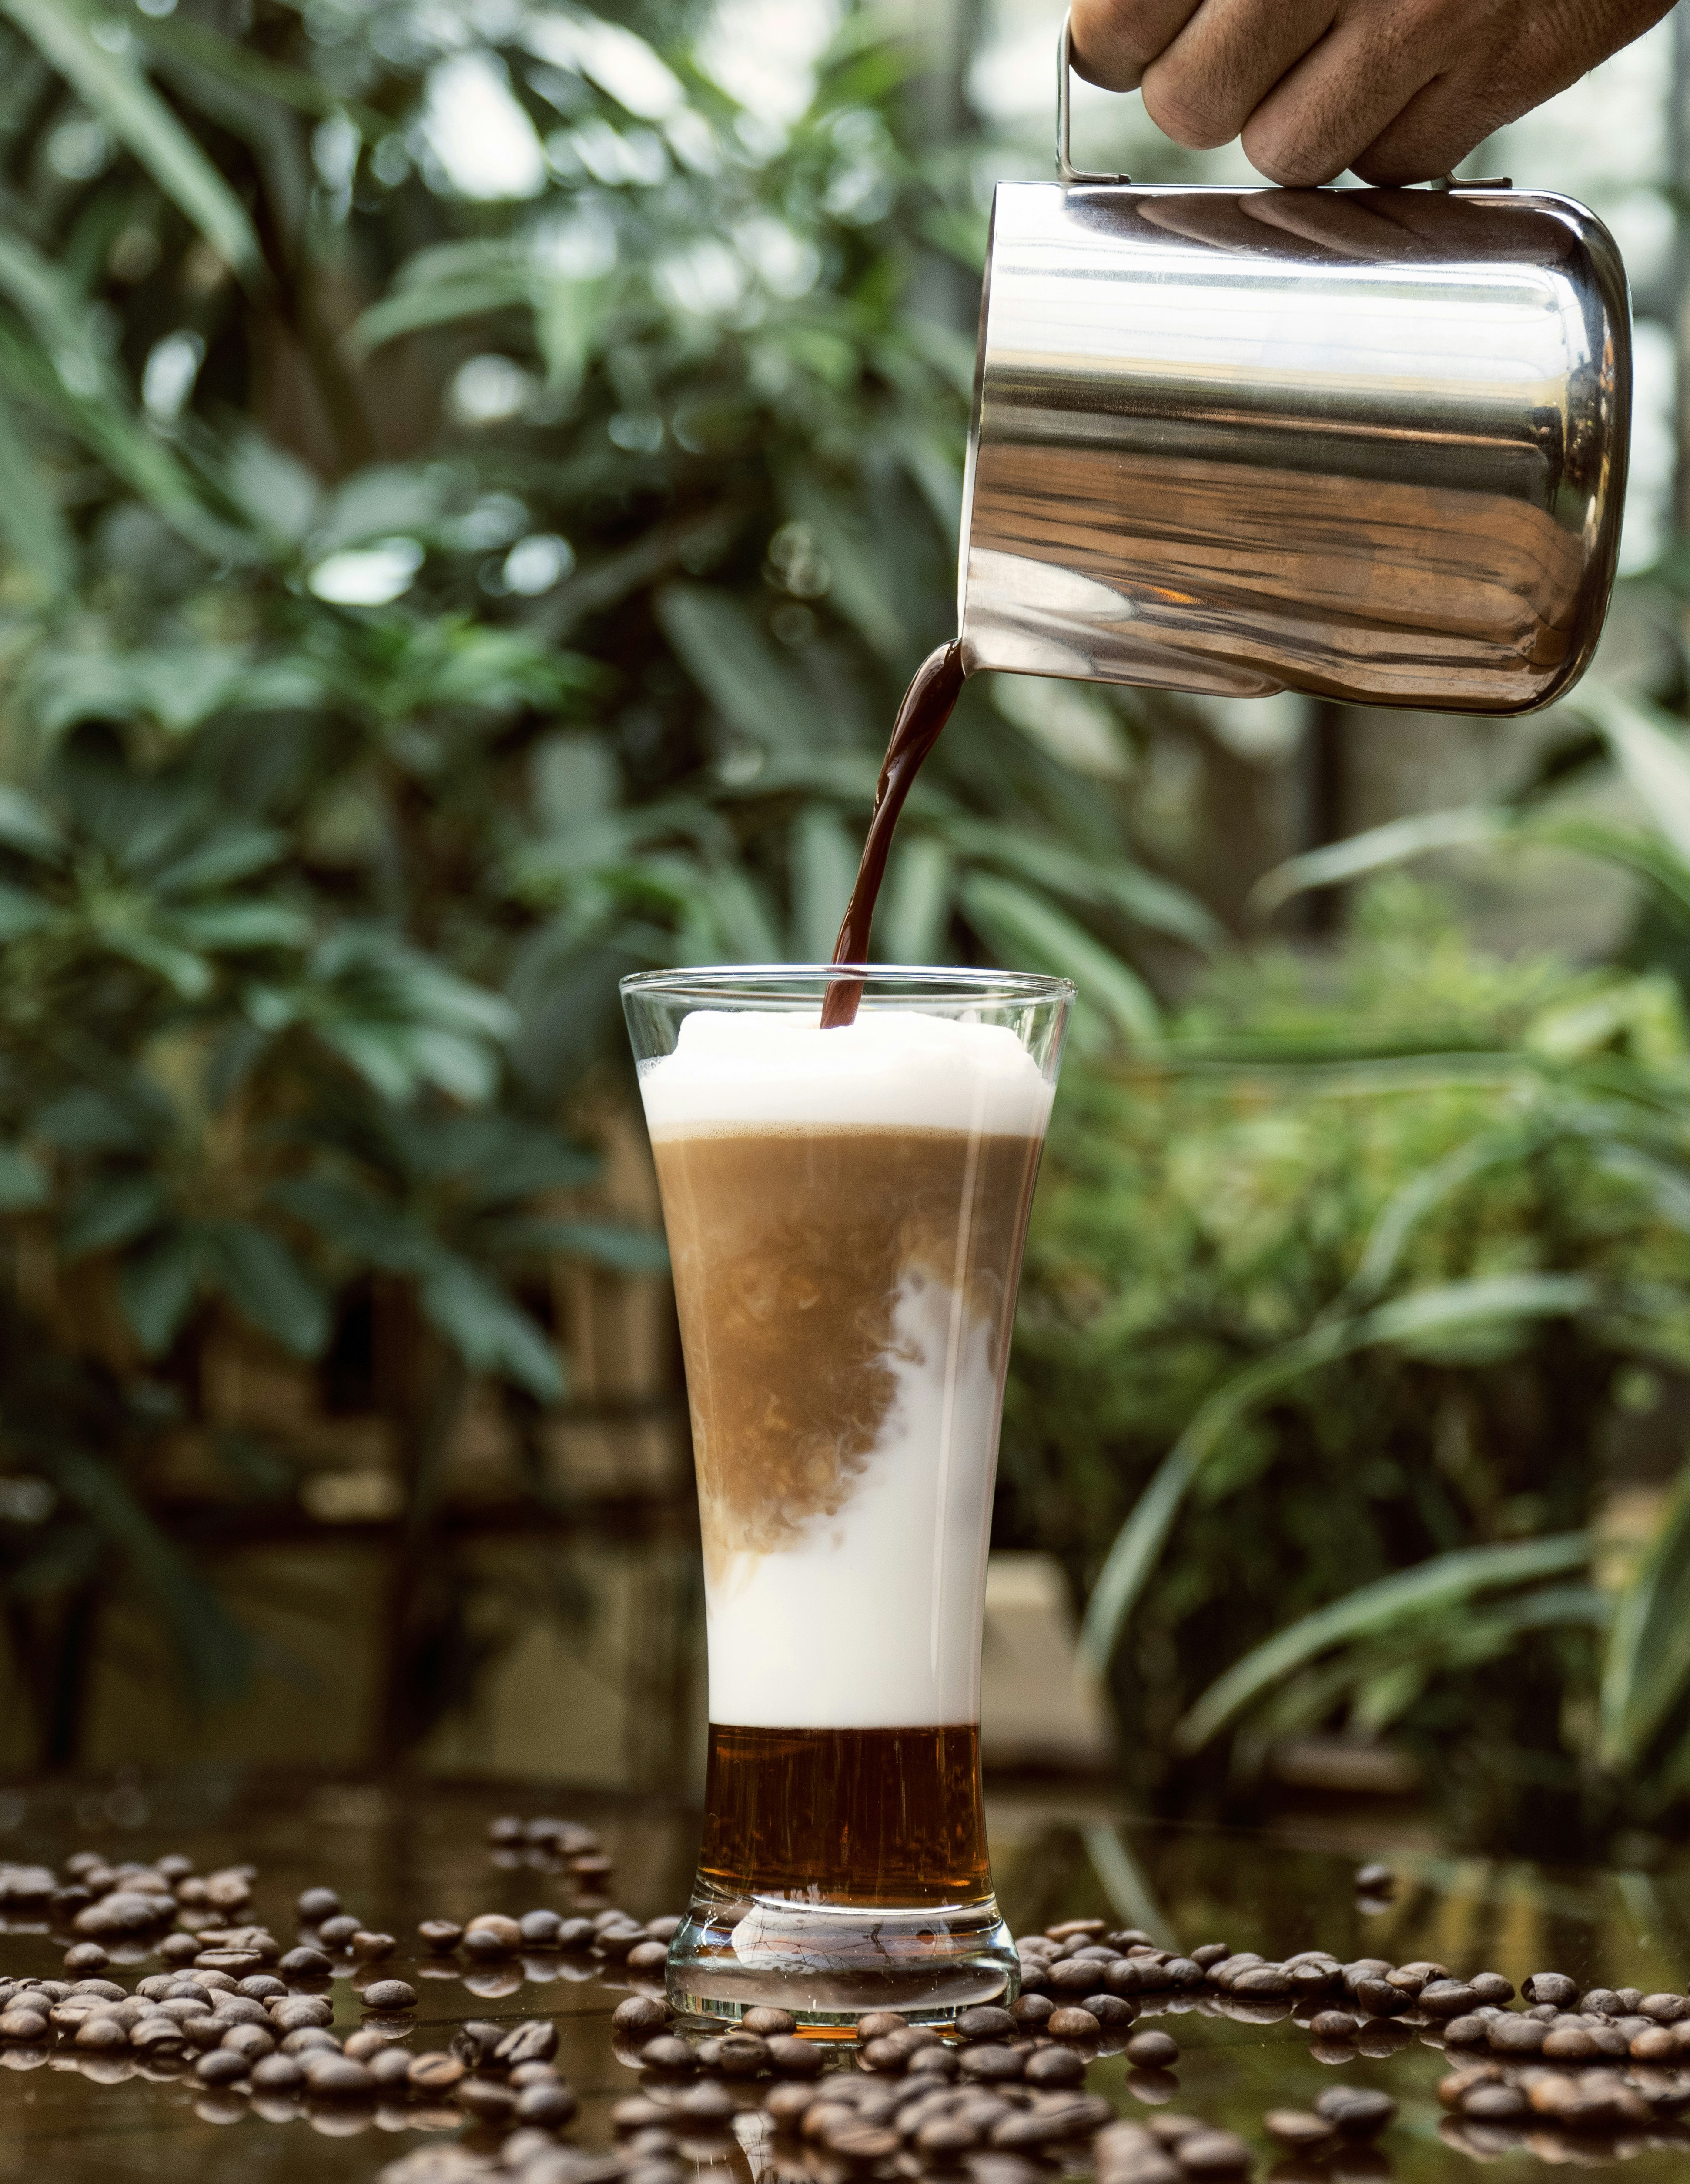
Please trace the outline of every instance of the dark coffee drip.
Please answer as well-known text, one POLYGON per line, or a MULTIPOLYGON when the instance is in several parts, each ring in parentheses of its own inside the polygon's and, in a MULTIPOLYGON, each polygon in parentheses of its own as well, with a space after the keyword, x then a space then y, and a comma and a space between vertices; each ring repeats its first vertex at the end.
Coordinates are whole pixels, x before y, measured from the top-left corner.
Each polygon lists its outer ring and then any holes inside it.
MULTIPOLYGON (((913 780, 943 729, 957 702, 966 672, 960 642, 955 640, 932 651, 918 669, 902 699, 878 780, 864 850, 832 959, 835 964, 863 964, 868 961, 872 922, 895 825, 913 780)), ((840 978, 829 983, 822 1013, 823 1029, 853 1023, 863 988, 863 980, 840 978)))

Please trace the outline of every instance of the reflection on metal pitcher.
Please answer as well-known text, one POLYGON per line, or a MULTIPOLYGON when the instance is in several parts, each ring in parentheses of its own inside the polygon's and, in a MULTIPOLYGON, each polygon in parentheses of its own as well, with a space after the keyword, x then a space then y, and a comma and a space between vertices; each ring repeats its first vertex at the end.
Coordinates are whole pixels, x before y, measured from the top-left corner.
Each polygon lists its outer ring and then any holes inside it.
POLYGON ((1592 214, 1565 198, 1498 187, 1432 190, 1174 189, 1004 184, 997 191, 981 327, 960 574, 961 631, 969 666, 1247 696, 1288 687, 1341 699, 1505 715, 1543 704, 1568 688, 1593 651, 1611 590, 1624 490, 1631 371, 1626 279, 1615 243, 1592 214))

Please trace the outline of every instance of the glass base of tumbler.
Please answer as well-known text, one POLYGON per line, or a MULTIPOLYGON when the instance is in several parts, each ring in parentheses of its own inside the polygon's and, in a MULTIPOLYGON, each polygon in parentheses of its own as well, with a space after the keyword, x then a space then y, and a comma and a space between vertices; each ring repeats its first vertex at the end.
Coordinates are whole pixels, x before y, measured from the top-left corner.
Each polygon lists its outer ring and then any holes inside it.
POLYGON ((678 2013, 724 2021, 736 2020, 754 2007, 770 2006, 789 2011, 802 2029, 851 2036, 859 2018, 870 2011, 895 2010, 913 2024, 942 2024, 973 2005, 1012 2003, 1018 1989, 1018 1958, 994 1898, 912 1908, 796 1900, 774 1894, 732 1897, 699 1886, 670 1949, 667 1975, 667 2000, 678 2013))

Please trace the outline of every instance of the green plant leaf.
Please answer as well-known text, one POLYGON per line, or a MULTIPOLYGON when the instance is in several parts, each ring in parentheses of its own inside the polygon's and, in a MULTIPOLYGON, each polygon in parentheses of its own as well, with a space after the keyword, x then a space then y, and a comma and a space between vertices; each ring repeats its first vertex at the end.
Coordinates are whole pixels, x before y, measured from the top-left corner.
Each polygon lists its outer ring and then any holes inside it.
POLYGON ((1394 1630, 1411 1618, 1448 1614, 1481 1592, 1525 1585, 1586 1567, 1592 1553, 1592 1535, 1581 1532, 1500 1545, 1458 1549, 1358 1588, 1341 1599, 1302 1618, 1251 1651, 1206 1691, 1174 1730, 1175 1747, 1186 1753, 1198 1750, 1264 1692, 1332 1647, 1394 1630))
POLYGON ((1594 680, 1585 682, 1571 703, 1570 710, 1583 715, 1603 732, 1622 773, 1643 805, 1651 822, 1680 859, 1690 866, 1690 750, 1684 740, 1683 723, 1661 710, 1631 698, 1612 686, 1594 680))
POLYGON ((75 540, 64 521, 58 501, 8 410, 0 406, 0 534, 20 566, 32 572, 40 593, 51 599, 70 588, 76 571, 75 540))
POLYGON ((140 1173, 89 1184, 73 1200, 60 1233, 60 1247, 68 1260, 126 1245, 157 1225, 166 1212, 167 1201, 160 1180, 152 1173, 140 1173))
POLYGON ((98 42, 81 0, 0 0, 0 6, 48 61, 63 74, 114 136, 126 145, 158 185, 232 269, 251 281, 262 273, 264 261, 246 209, 181 124, 141 75, 98 42))
POLYGON ((876 916, 878 943, 884 960, 895 964, 930 965, 943 960, 946 947, 954 884, 954 862, 941 841, 931 836, 915 835, 895 846, 876 916))
POLYGON ((1686 1464, 1676 1483, 1669 1504, 1637 1570, 1622 1592, 1604 1660, 1600 1695, 1600 1757, 1608 1767, 1620 1771, 1637 1766, 1661 1731, 1690 1682, 1690 1464, 1686 1464))
POLYGON ((791 829, 789 850, 793 905, 792 952, 796 961, 823 964, 832 959, 835 939, 856 877, 859 852, 836 814, 825 805, 810 805, 799 814, 791 829))
POLYGON ((1351 882, 1434 851, 1455 848, 1488 847, 1516 836, 1519 816, 1503 809, 1466 807, 1403 818, 1286 861, 1264 876, 1252 890, 1247 906, 1254 916, 1267 917, 1299 892, 1351 882))
POLYGON ((0 944, 19 940, 53 923, 55 913, 51 905, 28 890, 0 882, 0 944))
POLYGON ((555 1351, 534 1321, 466 1261, 454 1256, 446 1259, 427 1277, 420 1291, 422 1307, 429 1319, 455 1345, 470 1370, 507 1377, 544 1403, 560 1400, 565 1385, 555 1351))
POLYGON ((1598 1301, 1596 1286, 1582 1277, 1520 1274, 1453 1283, 1409 1293, 1354 1318, 1328 1323, 1243 1368, 1210 1395, 1169 1451, 1113 1543, 1088 1602, 1081 1637, 1082 1652, 1099 1674, 1104 1673, 1194 1479, 1213 1457, 1228 1435, 1262 1402, 1325 1365, 1381 1343, 1426 1340, 1470 1330, 1476 1322, 1570 1316, 1598 1301))
POLYGON ((1119 1036, 1130 1042, 1154 1040, 1160 1030, 1160 1016, 1153 996, 1139 976, 1061 910, 1015 883, 979 872, 963 878, 959 891, 964 914, 1010 966, 1071 978, 1079 989, 1080 1003, 1107 1022, 1119 1036))
POLYGON ((51 1187, 49 1178, 40 1164, 20 1147, 0 1143, 0 1214, 17 1212, 37 1208, 47 1200, 51 1187))
POLYGON ((703 586, 673 584, 657 594, 656 610, 664 633, 694 678, 726 722, 748 739, 771 750, 801 751, 814 741, 817 709, 814 694, 781 659, 756 620, 738 599, 703 586))
POLYGON ((327 1301, 279 1237, 248 1221, 220 1222, 209 1233, 223 1289, 244 1318, 298 1356, 308 1357, 321 1354, 332 1328, 327 1301))
POLYGON ((64 847, 64 833, 46 806, 25 791, 12 785, 0 784, 0 846, 47 863, 59 861, 64 847))
POLYGON ((631 1275, 649 1275, 667 1271, 670 1262, 663 1234, 620 1224, 534 1217, 503 1221, 489 1231, 489 1241, 500 1253, 513 1256, 559 1256, 583 1259, 611 1271, 631 1275))
POLYGON ((119 1273, 119 1295, 123 1312, 145 1355, 157 1357, 169 1349, 193 1306, 204 1264, 204 1242, 198 1229, 185 1225, 172 1226, 142 1249, 125 1255, 119 1273))

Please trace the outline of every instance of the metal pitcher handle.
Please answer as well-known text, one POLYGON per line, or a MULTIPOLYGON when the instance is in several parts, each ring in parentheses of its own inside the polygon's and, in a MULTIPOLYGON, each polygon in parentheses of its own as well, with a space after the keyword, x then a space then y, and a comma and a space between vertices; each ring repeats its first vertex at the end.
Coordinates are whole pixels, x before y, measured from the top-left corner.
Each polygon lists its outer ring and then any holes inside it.
MULTIPOLYGON (((1065 12, 1058 42, 1056 131, 1056 162, 1058 178, 1064 187, 1113 186, 1129 184, 1130 176, 1090 171, 1075 168, 1071 158, 1071 15, 1065 12)), ((1511 189, 1510 177, 1461 178, 1450 174, 1428 186, 1435 192, 1511 189)))
POLYGON ((1071 160, 1070 77, 1071 74, 1071 18, 1065 11, 1058 42, 1056 139, 1056 161, 1058 177, 1064 187, 1126 184, 1131 181, 1128 175, 1097 173, 1077 169, 1071 160))

